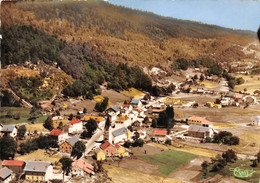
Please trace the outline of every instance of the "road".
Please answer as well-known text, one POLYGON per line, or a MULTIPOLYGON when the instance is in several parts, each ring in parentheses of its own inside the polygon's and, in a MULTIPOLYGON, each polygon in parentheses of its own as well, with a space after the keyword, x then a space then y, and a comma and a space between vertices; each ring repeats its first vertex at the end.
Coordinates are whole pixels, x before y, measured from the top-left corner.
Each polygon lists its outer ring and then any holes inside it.
POLYGON ((101 129, 97 129, 96 133, 93 135, 86 145, 85 155, 87 155, 92 149, 94 147, 96 143, 96 141, 98 141, 100 137, 104 134, 104 129, 100 130, 101 129))

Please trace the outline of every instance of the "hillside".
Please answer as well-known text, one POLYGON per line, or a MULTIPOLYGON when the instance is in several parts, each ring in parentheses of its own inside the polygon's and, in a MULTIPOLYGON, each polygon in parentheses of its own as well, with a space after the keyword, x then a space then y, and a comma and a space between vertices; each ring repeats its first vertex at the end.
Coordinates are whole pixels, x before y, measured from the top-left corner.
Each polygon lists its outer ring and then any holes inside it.
POLYGON ((210 57, 221 62, 229 62, 246 59, 254 59, 254 54, 245 54, 239 49, 254 41, 255 37, 241 35, 244 34, 248 35, 247 31, 235 31, 221 27, 163 17, 149 13, 111 5, 107 3, 89 1, 87 2, 65 2, 53 3, 55 2, 35 3, 16 3, 16 5, 9 3, 3 3, 2 14, 5 18, 2 22, 4 26, 19 25, 31 25, 35 28, 43 30, 49 34, 57 36, 60 40, 82 45, 86 43, 90 46, 92 55, 98 54, 108 61, 116 63, 122 62, 141 66, 158 64, 163 65, 169 61, 173 61, 180 58, 184 58, 189 60, 196 59, 203 57, 210 57))

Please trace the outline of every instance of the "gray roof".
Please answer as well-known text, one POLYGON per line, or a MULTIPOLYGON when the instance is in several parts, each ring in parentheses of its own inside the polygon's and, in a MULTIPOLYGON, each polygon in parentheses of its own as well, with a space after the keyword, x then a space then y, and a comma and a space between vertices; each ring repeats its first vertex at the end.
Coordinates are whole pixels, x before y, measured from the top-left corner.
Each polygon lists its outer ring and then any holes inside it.
POLYGON ((260 116, 255 116, 254 115, 253 120, 256 121, 260 122, 260 116))
POLYGON ((67 142, 73 147, 75 144, 75 143, 79 141, 79 138, 76 136, 71 137, 70 140, 69 138, 67 142))
POLYGON ((123 127, 121 128, 120 128, 112 132, 112 135, 116 137, 117 136, 119 136, 123 134, 127 133, 128 129, 127 131, 127 128, 123 127))
POLYGON ((11 132, 15 129, 15 125, 3 125, 2 130, 0 131, 7 132, 11 132))
POLYGON ((205 127, 193 125, 191 125, 188 130, 189 131, 202 132, 204 133, 210 130, 209 127, 205 127))
POLYGON ((5 167, 1 169, 0 172, 0 177, 3 181, 4 180, 12 174, 12 170, 11 170, 6 167, 5 167))
POLYGON ((24 171, 40 172, 42 172, 46 173, 47 168, 52 164, 50 162, 34 161, 28 161, 24 169, 24 171))
POLYGON ((137 99, 134 98, 131 100, 131 104, 137 104, 141 101, 138 99, 137 99))
POLYGON ((116 112, 120 111, 120 109, 116 106, 114 106, 110 108, 112 109, 112 110, 116 112))

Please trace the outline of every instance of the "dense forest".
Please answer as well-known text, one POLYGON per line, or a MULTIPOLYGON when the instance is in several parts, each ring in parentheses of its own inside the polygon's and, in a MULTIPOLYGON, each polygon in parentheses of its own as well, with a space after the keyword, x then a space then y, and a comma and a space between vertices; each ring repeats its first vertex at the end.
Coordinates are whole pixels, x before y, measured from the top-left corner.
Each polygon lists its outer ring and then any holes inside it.
POLYGON ((125 30, 137 33, 142 33, 147 35, 154 40, 163 40, 174 37, 188 37, 207 38, 230 33, 236 33, 246 35, 253 35, 253 33, 249 31, 242 31, 229 29, 213 25, 209 25, 192 21, 182 20, 160 16, 153 13, 136 10, 120 6, 116 6, 105 2, 92 0, 88 0, 87 2, 42 2, 32 3, 30 2, 17 4, 21 9, 34 12, 37 17, 49 21, 54 18, 59 20, 66 19, 74 26, 87 25, 90 27, 98 27, 103 30, 116 37, 125 38, 125 30))

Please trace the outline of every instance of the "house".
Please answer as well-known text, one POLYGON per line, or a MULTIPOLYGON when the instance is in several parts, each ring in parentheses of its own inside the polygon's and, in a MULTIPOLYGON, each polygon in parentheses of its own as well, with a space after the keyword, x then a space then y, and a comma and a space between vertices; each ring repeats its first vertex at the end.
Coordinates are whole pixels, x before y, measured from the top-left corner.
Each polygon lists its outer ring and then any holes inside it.
POLYGON ((99 116, 83 116, 85 117, 81 118, 82 121, 87 122, 91 119, 95 120, 97 123, 99 128, 104 128, 105 126, 105 119, 103 117, 99 116))
POLYGON ((25 166, 25 162, 20 160, 4 160, 2 164, 2 167, 6 167, 10 169, 15 173, 22 173, 25 166))
POLYGON ((75 133, 80 133, 78 132, 82 131, 83 127, 83 124, 81 120, 76 118, 72 119, 69 123, 69 127, 68 131, 70 134, 75 133))
POLYGON ((108 142, 110 141, 106 141, 106 142, 100 145, 100 147, 104 152, 106 157, 107 156, 113 156, 117 154, 117 148, 110 143, 108 142))
POLYGON ((17 127, 14 125, 3 125, 1 131, 2 134, 5 135, 10 135, 11 137, 15 137, 17 134, 17 127))
POLYGON ((138 99, 133 98, 130 103, 133 107, 141 107, 142 105, 141 101, 138 99))
POLYGON ((48 180, 52 179, 53 173, 53 167, 50 162, 36 161, 28 161, 24 169, 25 175, 25 179, 29 181, 50 181, 48 180))
POLYGON ((91 165, 87 163, 81 159, 77 159, 79 160, 74 161, 72 164, 71 174, 74 176, 84 176, 84 172, 88 173, 89 174, 94 174, 94 167, 91 165))
POLYGON ((204 138, 208 137, 212 138, 214 134, 214 130, 212 128, 208 127, 193 125, 191 125, 188 130, 188 136, 194 137, 197 138, 204 138))
POLYGON ((116 106, 112 106, 114 107, 111 107, 108 109, 106 111, 110 117, 111 121, 115 121, 117 117, 120 113, 120 109, 116 106))
POLYGON ((231 98, 238 100, 241 100, 243 97, 243 95, 238 93, 232 92, 230 92, 225 96, 231 98))
POLYGON ((188 124, 190 125, 194 125, 206 127, 212 127, 213 125, 213 123, 209 121, 202 117, 193 116, 188 119, 188 124))
POLYGON ((52 118, 52 122, 53 128, 58 128, 62 123, 62 126, 64 126, 68 123, 68 119, 66 119, 62 116, 56 116, 52 118))
POLYGON ((113 143, 123 142, 127 140, 128 139, 130 139, 131 135, 129 130, 125 127, 122 127, 112 132, 112 135, 110 139, 110 143, 112 143, 115 144, 113 143))
POLYGON ((259 126, 260 124, 260 116, 256 116, 252 117, 252 120, 250 124, 255 126, 259 126))
POLYGON ((96 157, 98 161, 99 161, 105 160, 105 153, 101 150, 97 150, 96 152, 95 150, 96 157))
POLYGON ((129 156, 129 154, 127 150, 123 147, 118 144, 114 144, 117 150, 117 156, 124 157, 129 156))
POLYGON ((6 167, 5 167, 1 169, 0 172, 0 182, 7 183, 8 183, 13 179, 12 172, 13 174, 12 170, 11 170, 6 167))
POLYGON ((155 137, 155 141, 165 141, 167 133, 167 130, 155 130, 155 134, 154 132, 155 137))
POLYGON ((117 124, 121 124, 125 127, 127 127, 131 125, 131 121, 129 117, 127 115, 124 115, 120 116, 120 117, 116 119, 115 123, 117 124))
POLYGON ((53 129, 50 133, 49 135, 53 138, 57 140, 59 144, 60 143, 61 143, 65 141, 68 137, 68 133, 66 132, 64 132, 60 129, 53 129))
POLYGON ((122 113, 126 114, 127 115, 133 110, 133 106, 129 104, 123 104, 122 107, 123 108, 122 113))
POLYGON ((72 137, 66 141, 62 143, 59 147, 59 149, 62 153, 63 152, 71 153, 73 147, 76 143, 77 141, 78 143, 79 139, 77 136, 74 136, 72 137))
POLYGON ((222 106, 226 106, 230 105, 230 102, 231 104, 230 98, 226 97, 223 97, 221 100, 221 104, 222 106))

